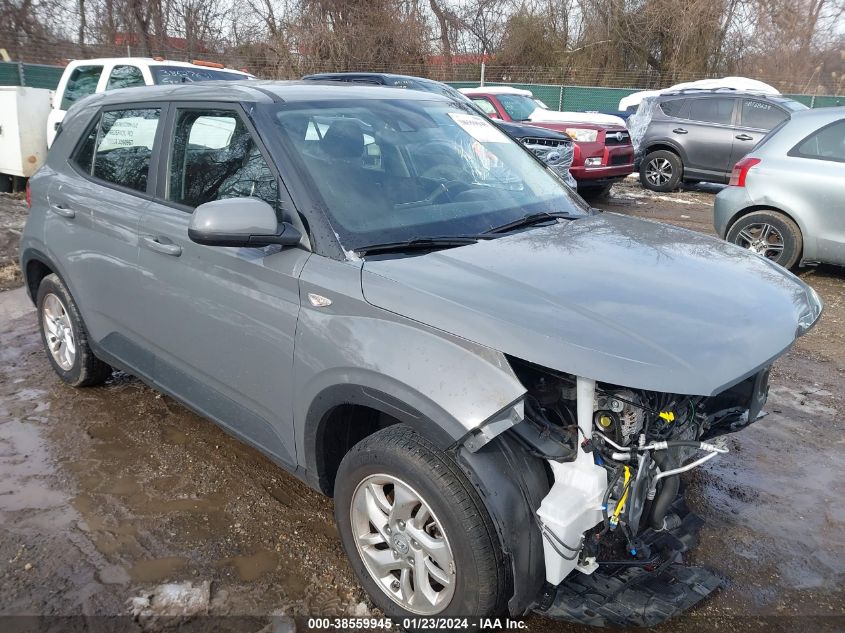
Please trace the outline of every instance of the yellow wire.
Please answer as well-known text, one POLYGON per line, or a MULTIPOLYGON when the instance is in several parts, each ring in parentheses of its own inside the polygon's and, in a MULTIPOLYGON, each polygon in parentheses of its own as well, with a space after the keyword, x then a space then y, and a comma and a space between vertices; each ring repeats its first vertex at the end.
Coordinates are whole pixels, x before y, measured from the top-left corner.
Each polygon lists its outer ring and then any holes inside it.
POLYGON ((618 519, 621 512, 624 507, 629 491, 630 473, 630 469, 626 464, 624 467, 624 491, 622 496, 617 504, 613 514, 614 518, 618 519))

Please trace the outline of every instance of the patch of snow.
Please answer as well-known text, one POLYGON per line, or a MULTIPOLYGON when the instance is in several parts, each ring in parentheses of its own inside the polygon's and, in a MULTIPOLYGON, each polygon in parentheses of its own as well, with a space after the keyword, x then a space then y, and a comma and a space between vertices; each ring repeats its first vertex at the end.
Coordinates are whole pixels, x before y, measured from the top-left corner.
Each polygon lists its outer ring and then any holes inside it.
POLYGON ((200 615, 207 615, 209 611, 211 581, 204 581, 195 587, 192 582, 170 583, 160 585, 151 590, 129 600, 131 615, 146 628, 152 627, 158 618, 178 618, 184 620, 200 615))
POLYGON ((743 77, 730 76, 718 79, 706 79, 689 82, 683 82, 658 91, 651 90, 636 92, 621 99, 619 103, 619 110, 623 111, 638 105, 646 97, 677 90, 700 89, 705 90, 723 88, 751 91, 774 95, 781 93, 772 86, 760 81, 743 77))
POLYGON ((473 88, 460 88, 459 91, 464 94, 470 94, 478 92, 484 92, 490 94, 511 94, 532 97, 533 99, 533 93, 529 90, 521 89, 508 86, 480 86, 473 88))
POLYGON ((561 112, 538 108, 529 116, 529 120, 533 122, 553 122, 576 123, 584 123, 606 125, 614 125, 625 128, 625 121, 621 118, 617 116, 591 112, 577 112, 565 111, 561 112))

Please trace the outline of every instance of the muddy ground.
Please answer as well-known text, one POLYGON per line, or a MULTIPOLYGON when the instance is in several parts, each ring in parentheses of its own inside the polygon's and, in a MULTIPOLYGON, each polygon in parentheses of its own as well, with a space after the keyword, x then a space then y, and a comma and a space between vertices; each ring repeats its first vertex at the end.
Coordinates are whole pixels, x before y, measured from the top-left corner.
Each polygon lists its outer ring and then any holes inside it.
MULTIPOLYGON (((334 615, 371 613, 369 604, 348 567, 332 521, 332 503, 212 425, 128 376, 119 373, 104 387, 78 391, 62 385, 48 365, 36 331, 35 315, 20 287, 0 297, 0 615, 127 615, 135 607, 128 600, 154 592, 162 583, 186 581, 199 588, 213 615, 255 616, 255 620, 225 620, 227 627, 258 632, 269 614, 334 615)), ((707 520, 692 560, 720 572, 726 585, 687 614, 657 629, 663 632, 710 631, 845 631, 845 424, 845 270, 823 267, 801 272, 827 303, 821 323, 775 366, 767 418, 730 439, 731 454, 711 462, 687 480, 688 503, 707 520)), ((629 181, 615 187, 611 197, 596 206, 709 232, 714 186, 657 196, 629 181)), ((22 201, 2 195, 0 205, 0 289, 20 286, 14 251, 26 209, 22 201)), ((582 628, 532 616, 527 630, 573 632, 582 628)), ((0 630, 24 622, 0 618, 0 630)), ((45 620, 30 630, 42 628, 55 620, 45 620)))

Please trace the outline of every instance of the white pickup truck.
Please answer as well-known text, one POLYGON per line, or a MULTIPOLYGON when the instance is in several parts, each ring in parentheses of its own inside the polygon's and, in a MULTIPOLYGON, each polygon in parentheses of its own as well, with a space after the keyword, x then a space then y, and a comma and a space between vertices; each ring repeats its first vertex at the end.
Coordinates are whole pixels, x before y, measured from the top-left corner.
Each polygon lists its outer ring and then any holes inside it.
POLYGON ((255 79, 250 73, 227 68, 221 64, 198 60, 187 62, 172 61, 161 58, 126 57, 74 60, 66 67, 55 91, 26 87, 0 86, 0 192, 12 190, 13 177, 28 178, 40 167, 67 111, 73 103, 91 94, 114 89, 149 85, 174 84, 203 81, 255 79))

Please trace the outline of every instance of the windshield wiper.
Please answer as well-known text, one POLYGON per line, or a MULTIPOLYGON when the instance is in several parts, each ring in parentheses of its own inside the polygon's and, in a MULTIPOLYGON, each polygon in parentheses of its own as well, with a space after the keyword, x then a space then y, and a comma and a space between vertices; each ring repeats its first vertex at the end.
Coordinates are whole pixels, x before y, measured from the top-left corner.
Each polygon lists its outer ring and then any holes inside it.
POLYGON ((520 218, 496 227, 490 229, 485 233, 504 233, 519 228, 526 227, 554 220, 558 218, 572 219, 574 217, 570 214, 562 212, 539 212, 526 215, 520 218))
POLYGON ((490 239, 490 236, 484 235, 467 235, 463 236, 437 237, 415 238, 404 241, 374 244, 353 249, 360 254, 367 254, 410 251, 415 250, 435 250, 462 246, 476 243, 480 239, 490 239))

